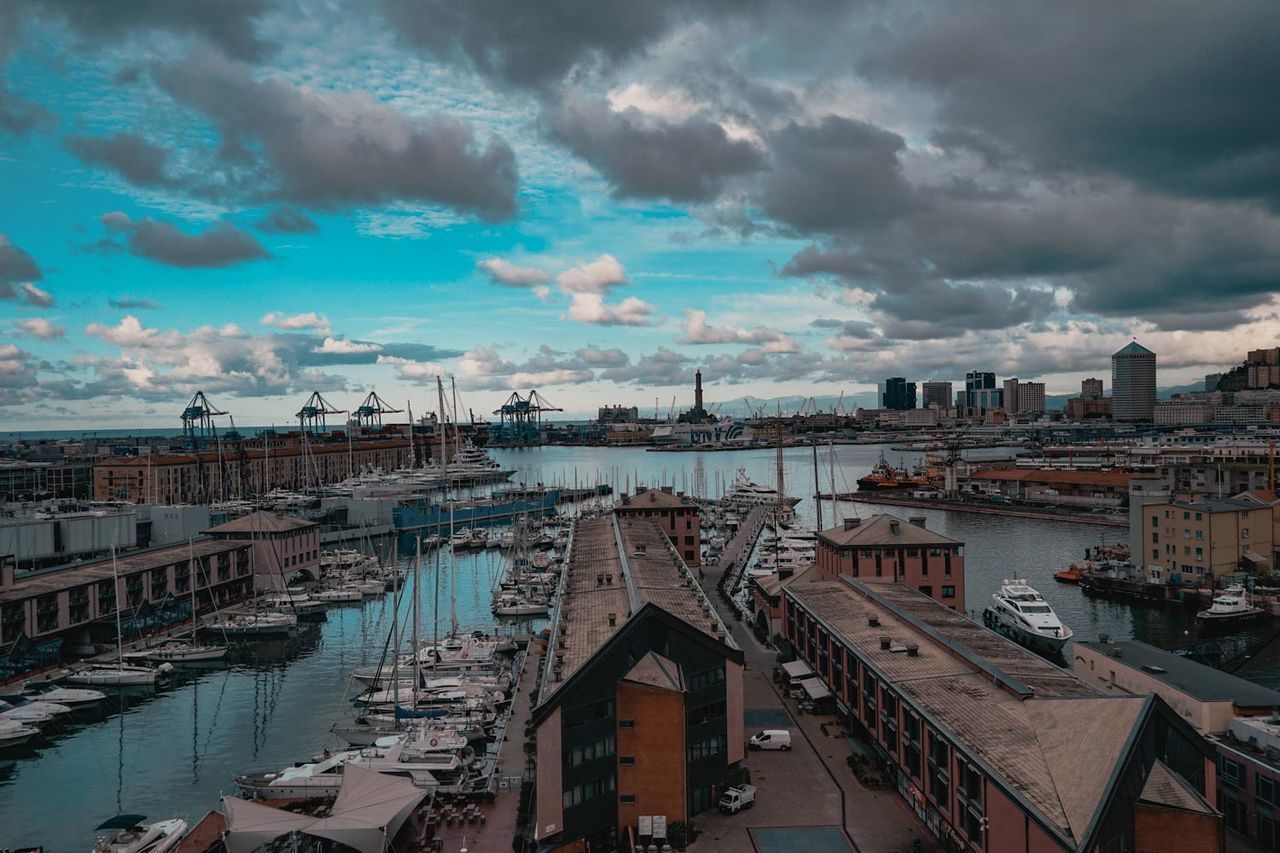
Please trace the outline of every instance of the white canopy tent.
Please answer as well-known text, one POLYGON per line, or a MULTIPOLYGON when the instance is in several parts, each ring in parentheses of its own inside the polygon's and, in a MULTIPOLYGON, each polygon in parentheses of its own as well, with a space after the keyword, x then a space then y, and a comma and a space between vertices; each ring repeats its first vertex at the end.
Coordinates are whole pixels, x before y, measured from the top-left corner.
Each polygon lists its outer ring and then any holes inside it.
POLYGON ((795 660, 783 664, 782 668, 787 677, 792 680, 807 678, 815 674, 808 664, 800 660, 795 660))
POLYGON ((799 682, 799 684, 811 700, 816 701, 832 696, 831 691, 816 677, 812 677, 799 682))
POLYGON ((328 817, 319 818, 296 814, 243 799, 224 797, 223 804, 227 819, 227 829, 223 839, 230 853, 249 853, 283 835, 299 832, 336 841, 364 853, 386 853, 395 835, 426 793, 407 778, 382 774, 349 764, 344 769, 341 787, 328 817))

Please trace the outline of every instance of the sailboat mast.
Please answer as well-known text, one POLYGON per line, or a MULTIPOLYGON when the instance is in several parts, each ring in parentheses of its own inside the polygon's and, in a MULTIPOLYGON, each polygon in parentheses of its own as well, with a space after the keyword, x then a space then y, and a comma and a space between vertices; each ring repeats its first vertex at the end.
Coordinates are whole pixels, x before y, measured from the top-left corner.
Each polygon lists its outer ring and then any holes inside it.
MULTIPOLYGON (((442 380, 437 376, 438 396, 440 415, 440 442, 444 479, 445 499, 449 501, 450 519, 449 527, 450 559, 449 563, 452 570, 455 557, 453 549, 453 503, 450 497, 447 458, 447 431, 445 427, 445 407, 442 380)), ((434 580, 435 593, 433 603, 433 645, 432 668, 435 671, 439 658, 439 586, 441 573, 438 559, 434 580)))
POLYGON ((189 564, 188 569, 191 576, 191 595, 192 617, 192 634, 191 639, 194 644, 197 630, 197 606, 196 585, 197 579, 194 567, 194 559, 193 538, 189 535, 189 564))
POLYGON ((817 440, 815 436, 812 443, 816 512, 816 527, 819 532, 823 529, 822 520, 822 506, 820 476, 818 461, 817 446, 817 440))
POLYGON ((113 586, 116 600, 115 615, 117 634, 118 667, 122 670, 123 666, 121 613, 121 599, 117 564, 116 547, 112 545, 111 550, 113 578, 113 586))
POLYGON ((420 606, 420 594, 421 590, 420 581, 421 537, 415 537, 415 549, 413 591, 413 629, 412 634, 413 674, 412 691, 413 709, 417 711, 417 693, 420 681, 419 636, 420 606))

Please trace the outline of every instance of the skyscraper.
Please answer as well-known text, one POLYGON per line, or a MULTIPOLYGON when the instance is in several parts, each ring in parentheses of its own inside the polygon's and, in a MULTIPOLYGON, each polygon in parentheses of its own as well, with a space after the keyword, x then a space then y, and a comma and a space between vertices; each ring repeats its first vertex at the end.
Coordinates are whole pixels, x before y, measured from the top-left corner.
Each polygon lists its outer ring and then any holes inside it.
POLYGON ((925 409, 935 404, 940 408, 949 408, 953 403, 953 389, 952 382, 933 380, 924 382, 922 388, 922 405, 925 409))
POLYGON ((1104 385, 1103 380, 1096 378, 1085 378, 1081 384, 1081 398, 1088 400, 1098 400, 1102 399, 1104 392, 1104 385))
POLYGON ((1134 341, 1112 355, 1112 378, 1113 418, 1118 421, 1152 421, 1156 400, 1157 355, 1134 341))
POLYGON ((965 389, 965 404, 968 408, 982 411, 1000 406, 1003 395, 1001 390, 996 389, 996 375, 991 372, 971 371, 966 374, 965 389))
POLYGON ((916 383, 908 382, 902 377, 886 378, 882 404, 884 409, 899 410, 916 409, 916 383))

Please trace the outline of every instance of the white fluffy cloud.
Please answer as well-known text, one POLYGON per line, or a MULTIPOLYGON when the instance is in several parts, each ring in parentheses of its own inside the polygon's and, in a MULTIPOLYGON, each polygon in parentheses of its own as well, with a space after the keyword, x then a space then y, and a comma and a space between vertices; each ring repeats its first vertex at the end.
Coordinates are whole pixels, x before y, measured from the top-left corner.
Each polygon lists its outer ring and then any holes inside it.
POLYGON ((486 272, 494 283, 515 287, 532 287, 545 284, 551 280, 551 273, 535 267, 522 267, 500 258, 495 257, 481 261, 476 265, 486 272))
POLYGON ((578 265, 562 272, 557 278, 560 287, 563 292, 573 294, 592 294, 601 295, 607 293, 614 286, 626 284, 628 280, 622 264, 610 254, 602 254, 592 261, 578 265))
POLYGON ((331 328, 331 322, 325 315, 315 312, 308 312, 289 315, 283 312, 269 312, 261 318, 260 325, 287 330, 312 330, 327 334, 331 328))
POLYGON ((373 353, 380 352, 383 348, 380 344, 369 342, 354 341, 344 337, 327 336, 319 347, 315 348, 313 352, 324 354, 346 355, 364 353, 373 353))
POLYGON ((644 326, 653 324, 653 306, 635 297, 624 298, 618 305, 606 305, 603 295, 594 293, 574 293, 567 315, 572 319, 584 323, 600 325, 644 326))
POLYGON ((750 328, 740 327, 716 327, 708 324, 706 312, 687 308, 684 313, 684 328, 682 336, 677 339, 678 343, 690 345, 717 344, 744 344, 759 345, 767 352, 795 352, 799 349, 793 339, 780 331, 766 326, 758 326, 750 328))
POLYGON ((25 335, 44 340, 50 340, 62 337, 66 334, 66 326, 55 325, 45 318, 33 318, 19 321, 15 324, 25 335))

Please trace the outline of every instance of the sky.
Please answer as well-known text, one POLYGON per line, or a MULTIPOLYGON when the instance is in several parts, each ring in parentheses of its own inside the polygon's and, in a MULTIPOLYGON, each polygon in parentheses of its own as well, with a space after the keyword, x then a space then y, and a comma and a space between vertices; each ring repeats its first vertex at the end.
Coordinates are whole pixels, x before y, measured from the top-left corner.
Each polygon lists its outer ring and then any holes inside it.
POLYGON ((198 389, 243 424, 287 423, 314 389, 345 410, 369 393, 434 411, 436 376, 455 377, 464 406, 479 414, 530 388, 572 414, 608 404, 689 405, 693 370, 703 370, 708 400, 867 391, 888 376, 959 381, 969 369, 1045 381, 1050 394, 1077 391, 1082 376, 1109 376, 1109 355, 1134 337, 1158 354, 1161 386, 1184 384, 1243 360, 1245 349, 1280 344, 1280 110, 1275 109, 1280 5, 1268 0, 1082 3, 781 0, 514 3, 495 0, 221 0, 217 4, 144 0, 6 0, 0 4, 0 429, 172 425, 198 389))

